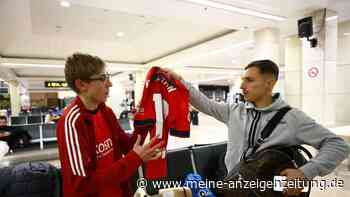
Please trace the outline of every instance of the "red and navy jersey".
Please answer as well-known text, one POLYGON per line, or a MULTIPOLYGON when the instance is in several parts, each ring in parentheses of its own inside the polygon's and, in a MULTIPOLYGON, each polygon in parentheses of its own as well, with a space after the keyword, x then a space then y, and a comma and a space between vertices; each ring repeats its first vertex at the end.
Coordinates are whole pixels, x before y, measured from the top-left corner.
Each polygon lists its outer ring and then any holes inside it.
POLYGON ((152 67, 147 74, 142 96, 139 110, 136 114, 134 123, 136 127, 140 127, 155 126, 157 122, 163 122, 163 125, 168 128, 165 132, 178 137, 189 137, 190 135, 189 101, 189 93, 186 87, 178 80, 173 79, 169 74, 163 71, 158 67, 152 67), (161 110, 163 114, 156 114, 157 110, 161 110), (157 115, 163 118, 162 120, 157 119, 157 115), (159 103, 159 99, 161 99, 161 103, 159 103))
POLYGON ((111 109, 103 104, 100 105, 95 113, 88 112, 78 96, 65 110, 57 125, 57 133, 59 154, 61 163, 61 169, 63 181, 63 197, 96 196, 132 196, 129 184, 129 180, 137 170, 138 166, 142 165, 142 160, 132 149, 138 133, 130 137, 121 129, 115 116, 111 109))
MULTIPOLYGON (((189 137, 190 133, 189 104, 189 93, 185 86, 180 81, 173 78, 167 73, 163 71, 158 67, 152 67, 147 74, 139 109, 135 115, 134 122, 135 130, 145 130, 149 132, 151 137, 157 136, 158 141, 163 141, 163 145, 162 149, 165 150, 166 148, 169 134, 178 137, 189 137)), ((149 161, 146 166, 146 178, 158 178, 166 176, 166 162, 164 157, 159 160, 149 161)))

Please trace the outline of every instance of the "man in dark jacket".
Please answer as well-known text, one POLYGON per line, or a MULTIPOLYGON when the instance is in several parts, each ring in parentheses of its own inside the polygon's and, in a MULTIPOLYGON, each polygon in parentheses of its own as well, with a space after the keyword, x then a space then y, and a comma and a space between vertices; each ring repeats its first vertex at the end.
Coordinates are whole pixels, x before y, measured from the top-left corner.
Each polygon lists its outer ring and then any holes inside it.
POLYGON ((21 148, 26 146, 29 144, 31 137, 26 130, 22 129, 21 127, 15 126, 8 126, 7 118, 4 116, 0 116, 0 140, 2 141, 6 141, 10 148, 10 150, 14 150, 17 148, 21 148))

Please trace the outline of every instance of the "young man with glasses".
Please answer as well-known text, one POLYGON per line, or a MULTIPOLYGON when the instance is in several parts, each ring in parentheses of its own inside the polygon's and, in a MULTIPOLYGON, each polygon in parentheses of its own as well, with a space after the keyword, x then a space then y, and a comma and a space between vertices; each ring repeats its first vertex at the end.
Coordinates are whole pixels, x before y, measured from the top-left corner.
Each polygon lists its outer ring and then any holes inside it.
MULTIPOLYGON (((158 158, 161 154, 157 154, 160 144, 156 144, 154 139, 149 143, 145 145, 141 146, 141 136, 135 133, 130 137, 122 130, 118 123, 115 115, 110 108, 105 105, 105 103, 109 93, 109 89, 112 85, 109 74, 105 72, 105 64, 100 58, 86 54, 75 53, 66 60, 65 69, 65 77, 69 87, 77 93, 77 97, 65 110, 57 125, 57 131, 59 154, 62 168, 63 184, 63 192, 65 197, 76 196, 92 196, 96 197, 109 196, 132 196, 129 183, 129 179, 134 175, 138 167, 145 161, 158 158)), ((143 139, 146 134, 141 134, 143 139)))

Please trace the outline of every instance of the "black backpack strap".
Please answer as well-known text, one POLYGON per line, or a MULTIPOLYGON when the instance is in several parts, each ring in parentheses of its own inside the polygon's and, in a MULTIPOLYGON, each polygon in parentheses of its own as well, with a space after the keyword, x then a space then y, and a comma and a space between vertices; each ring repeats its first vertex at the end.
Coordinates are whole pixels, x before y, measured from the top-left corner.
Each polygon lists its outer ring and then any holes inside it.
POLYGON ((264 139, 265 139, 270 136, 270 135, 282 119, 286 113, 290 110, 291 110, 291 107, 287 106, 280 109, 278 111, 274 116, 267 124, 263 130, 261 134, 261 138, 264 139))
POLYGON ((273 131, 275 128, 279 123, 287 112, 292 109, 290 106, 286 106, 278 110, 278 111, 273 117, 267 124, 264 128, 259 139, 258 140, 253 149, 253 153, 257 152, 256 151, 260 146, 263 142, 263 140, 270 136, 270 135, 273 131))

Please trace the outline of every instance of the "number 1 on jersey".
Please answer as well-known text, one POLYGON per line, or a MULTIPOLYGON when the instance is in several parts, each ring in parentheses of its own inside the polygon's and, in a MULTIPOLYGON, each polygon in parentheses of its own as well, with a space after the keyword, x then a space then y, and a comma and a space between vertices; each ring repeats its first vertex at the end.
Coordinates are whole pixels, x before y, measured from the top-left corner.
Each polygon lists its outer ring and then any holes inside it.
POLYGON ((162 98, 161 94, 153 94, 153 98, 155 110, 156 118, 156 136, 159 140, 160 139, 162 138, 163 124, 163 111, 162 98))

